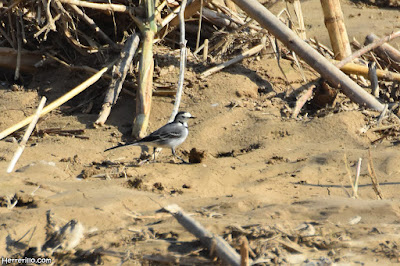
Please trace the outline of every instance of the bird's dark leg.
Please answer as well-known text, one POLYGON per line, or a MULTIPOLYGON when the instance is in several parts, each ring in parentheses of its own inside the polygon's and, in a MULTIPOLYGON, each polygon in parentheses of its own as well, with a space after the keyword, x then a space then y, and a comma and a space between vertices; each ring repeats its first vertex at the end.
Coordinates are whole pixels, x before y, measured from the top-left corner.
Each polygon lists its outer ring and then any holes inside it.
POLYGON ((154 147, 153 150, 153 161, 155 161, 156 157, 155 158, 156 154, 156 149, 158 148, 154 147))
POLYGON ((188 164, 190 163, 186 161, 176 154, 175 149, 173 148, 171 148, 172 154, 179 159, 180 159, 183 163, 188 164))

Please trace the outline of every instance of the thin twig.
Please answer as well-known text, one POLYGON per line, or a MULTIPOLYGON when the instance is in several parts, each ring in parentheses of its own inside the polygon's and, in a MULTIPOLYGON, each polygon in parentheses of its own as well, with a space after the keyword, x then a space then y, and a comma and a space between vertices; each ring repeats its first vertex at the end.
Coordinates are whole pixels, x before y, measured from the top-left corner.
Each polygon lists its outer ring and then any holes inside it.
POLYGON ((11 202, 12 197, 16 197, 15 196, 9 197, 11 196, 6 196, 7 204, 7 209, 11 209, 10 210, 14 208, 17 204, 18 203, 18 199, 15 199, 14 203, 11 202))
POLYGON ((0 17, 1 17, 6 13, 11 10, 21 2, 24 0, 14 0, 13 3, 10 4, 4 11, 0 12, 0 17))
POLYGON ((332 58, 334 57, 334 53, 326 46, 322 44, 318 41, 316 37, 313 38, 315 39, 310 38, 309 41, 313 44, 315 44, 318 48, 319 50, 323 50, 322 49, 329 54, 332 58))
POLYGON ((13 47, 16 47, 17 45, 17 41, 15 36, 15 32, 16 30, 14 29, 14 25, 12 21, 12 17, 13 17, 11 13, 6 14, 8 15, 9 29, 8 33, 9 31, 11 34, 11 39, 13 43, 13 47))
POLYGON ((102 40, 109 44, 115 48, 118 46, 101 30, 94 21, 79 8, 75 5, 70 4, 71 9, 88 24, 102 40))
POLYGON ((203 14, 203 0, 199 0, 201 1, 200 8, 199 22, 198 27, 197 38, 196 43, 196 47, 195 51, 196 50, 199 48, 201 33, 202 20, 203 14))
POLYGON ((273 46, 276 57, 278 67, 283 75, 285 79, 287 85, 291 87, 292 91, 293 89, 293 87, 289 81, 289 80, 284 70, 281 65, 280 61, 281 57, 281 52, 279 47, 278 40, 277 38, 273 38, 275 39, 275 45, 273 46))
POLYGON ((378 198, 382 200, 383 198, 382 192, 380 188, 376 173, 374 169, 373 164, 371 152, 371 150, 369 150, 368 153, 369 158, 368 166, 368 170, 372 183, 373 189, 376 194, 378 198))
MULTIPOLYGON (((180 31, 180 70, 179 74, 177 90, 175 98, 175 100, 173 108, 171 115, 168 122, 172 122, 178 112, 181 100, 183 89, 184 77, 186 65, 186 50, 185 27, 184 14, 187 1, 188 0, 182 0, 179 13, 180 31)), ((154 160, 157 156, 161 152, 162 148, 157 148, 154 153, 154 160)))
POLYGON ((356 176, 354 187, 354 195, 352 195, 356 198, 358 198, 358 187, 360 174, 361 168, 362 158, 359 158, 358 163, 357 161, 356 176))
POLYGON ((0 35, 4 37, 10 45, 11 47, 15 49, 15 46, 12 40, 7 34, 6 32, 0 24, 0 35))
POLYGON ((48 29, 46 32, 45 36, 44 38, 46 39, 48 31, 53 30, 51 31, 56 31, 56 28, 55 21, 52 16, 50 10, 50 6, 51 0, 50 1, 44 0, 42 0, 43 5, 46 12, 47 21, 48 29))
POLYGON ((340 68, 350 62, 364 54, 374 49, 375 48, 380 46, 385 43, 390 41, 391 40, 400 36, 400 31, 397 31, 370 44, 366 46, 355 52, 349 56, 345 58, 335 65, 339 68, 340 68))
POLYGON ((22 12, 19 12, 19 20, 21 28, 21 35, 23 43, 26 44, 27 42, 25 31, 24 20, 23 22, 22 12))
POLYGON ((46 102, 46 97, 42 97, 36 112, 20 143, 18 148, 14 154, 14 155, 7 169, 7 173, 11 173, 13 170, 24 149, 29 138, 34 129, 46 102))
POLYGON ((17 58, 15 71, 14 80, 18 80, 20 75, 21 59, 22 42, 21 37, 21 26, 18 20, 19 19, 14 20, 16 21, 17 37, 17 58))
POLYGON ((208 57, 209 45, 209 39, 205 39, 204 41, 203 56, 203 61, 206 62, 208 57))
POLYGON ((311 84, 307 90, 296 102, 295 108, 292 115, 292 118, 296 118, 300 112, 302 107, 303 107, 306 102, 312 97, 313 91, 316 87, 316 85, 315 84, 311 84))
POLYGON ((302 67, 298 59, 297 58, 296 54, 293 51, 291 52, 293 57, 295 61, 297 66, 298 66, 299 70, 304 82, 307 83, 307 79, 305 75, 302 67))
POLYGON ((94 3, 86 1, 74 0, 59 0, 60 2, 74 5, 84 7, 100 10, 115 12, 127 13, 132 12, 134 13, 134 8, 119 4, 103 3, 94 3))
MULTIPOLYGON (((167 25, 179 14, 181 10, 182 4, 180 6, 173 10, 170 14, 166 16, 162 22, 159 27, 159 29, 161 29, 167 25)), ((185 6, 185 7, 193 2, 192 0, 188 0, 185 6)))
POLYGON ((244 52, 232 59, 228 61, 216 66, 209 69, 201 73, 201 77, 204 78, 227 67, 240 61, 247 57, 251 56, 260 52, 265 46, 266 37, 261 40, 261 44, 258 45, 244 52))
POLYGON ((384 104, 384 108, 381 113, 379 117, 377 122, 377 126, 381 126, 380 125, 382 121, 386 115, 388 111, 388 104, 384 104))
POLYGON ((174 105, 172 113, 170 117, 169 122, 172 122, 178 112, 181 100, 183 89, 184 77, 186 65, 186 49, 185 28, 184 14, 187 1, 188 0, 183 0, 181 3, 181 8, 179 13, 180 27, 180 71, 179 75, 177 91, 174 105))
POLYGON ((347 155, 345 153, 344 156, 344 160, 345 166, 349 179, 353 192, 353 196, 355 193, 355 189, 354 184, 352 179, 352 175, 349 167, 347 159, 347 155))
POLYGON ((371 83, 371 87, 372 95, 373 95, 377 98, 379 98, 379 92, 378 79, 376 69, 376 64, 373 60, 372 62, 369 62, 368 67, 369 71, 368 72, 369 79, 371 83))
POLYGON ((299 30, 299 35, 304 41, 306 38, 306 33, 304 21, 301 5, 300 0, 295 0, 293 4, 295 13, 298 20, 298 25, 299 27, 298 32, 299 30))

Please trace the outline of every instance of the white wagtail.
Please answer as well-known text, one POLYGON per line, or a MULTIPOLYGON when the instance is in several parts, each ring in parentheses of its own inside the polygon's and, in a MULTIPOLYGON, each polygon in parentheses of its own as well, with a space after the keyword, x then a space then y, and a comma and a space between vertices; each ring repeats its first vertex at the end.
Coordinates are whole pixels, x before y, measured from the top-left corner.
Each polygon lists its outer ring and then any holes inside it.
POLYGON ((192 118, 195 118, 188 112, 179 112, 175 117, 174 121, 163 126, 149 135, 137 141, 120 145, 106 149, 105 151, 127 146, 142 146, 140 145, 150 146, 154 147, 153 153, 153 157, 155 160, 155 152, 157 147, 166 148, 170 148, 173 155, 185 163, 188 163, 176 154, 175 148, 184 142, 188 135, 188 126, 187 121, 192 118))

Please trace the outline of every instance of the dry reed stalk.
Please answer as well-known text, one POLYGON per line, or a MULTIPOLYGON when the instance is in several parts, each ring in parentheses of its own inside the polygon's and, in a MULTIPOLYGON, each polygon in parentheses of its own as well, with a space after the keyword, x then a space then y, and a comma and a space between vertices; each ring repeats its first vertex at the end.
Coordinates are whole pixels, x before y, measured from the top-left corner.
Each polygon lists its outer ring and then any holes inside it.
MULTIPOLYGON (((341 68, 339 69, 348 74, 354 74, 361 75, 364 77, 368 77, 368 71, 369 71, 368 67, 353 63, 347 63, 346 65, 339 67, 341 68)), ((394 72, 377 69, 376 72, 378 78, 385 80, 400 81, 400 74, 394 72)), ((334 60, 336 61, 331 61, 334 63, 338 63, 339 61, 334 60)))
POLYGON ((121 52, 121 57, 119 61, 113 68, 112 79, 105 97, 103 105, 98 117, 94 124, 100 126, 104 125, 110 113, 112 107, 117 101, 120 93, 128 71, 130 67, 133 57, 135 54, 139 45, 140 40, 139 35, 135 33, 130 36, 126 41, 124 48, 121 52))
POLYGON ((146 13, 148 25, 146 25, 142 33, 143 39, 142 53, 139 65, 139 80, 136 101, 136 111, 135 118, 133 122, 132 134, 135 138, 139 139, 144 137, 148 126, 152 100, 154 62, 153 57, 153 43, 155 34, 157 31, 157 27, 155 21, 155 10, 154 1, 150 0, 146 0, 142 3, 146 9, 146 13))
POLYGON ((346 29, 344 22, 343 14, 339 0, 321 0, 321 4, 323 11, 325 19, 325 25, 328 31, 332 47, 335 54, 335 58, 340 60, 350 55, 351 53, 351 49, 346 29))
POLYGON ((304 40, 306 40, 306 33, 304 21, 303 14, 301 6, 300 0, 294 0, 293 4, 296 16, 298 20, 299 30, 298 28, 300 38, 304 40))
POLYGON ((21 37, 21 26, 18 20, 16 18, 15 22, 16 20, 17 38, 17 59, 15 71, 14 80, 18 80, 20 75, 21 59, 22 42, 21 37))
POLYGON ((106 11, 116 12, 127 13, 131 12, 134 13, 135 9, 121 4, 101 3, 95 3, 87 1, 75 0, 57 0, 63 3, 79 6, 94 9, 106 11))
POLYGON ((240 242, 240 251, 241 261, 240 265, 243 266, 249 266, 249 244, 247 238, 244 236, 242 236, 240 242))
POLYGON ((353 196, 356 198, 358 198, 358 190, 359 180, 361 168, 362 158, 359 158, 358 163, 357 161, 356 176, 354 187, 354 192, 353 196))
POLYGON ((387 125, 371 129, 372 132, 381 131, 390 129, 397 128, 400 126, 399 124, 389 124, 391 125, 387 125))
POLYGON ((42 98, 37 109, 35 114, 32 119, 32 120, 25 133, 20 143, 18 148, 14 154, 14 155, 7 169, 7 173, 11 173, 13 170, 18 160, 22 154, 29 138, 35 127, 43 109, 46 102, 46 97, 42 97, 42 98))
POLYGON ((379 199, 383 200, 383 195, 378 182, 376 173, 374 168, 372 159, 371 150, 369 150, 368 153, 369 158, 368 166, 368 170, 372 183, 373 189, 379 199))
POLYGON ((136 98, 136 113, 135 118, 133 123, 132 134, 135 138, 139 139, 145 136, 148 125, 151 108, 152 98, 152 83, 154 67, 153 56, 153 47, 154 31, 149 30, 144 33, 143 40, 143 47, 142 54, 139 65, 139 80, 137 93, 136 98))

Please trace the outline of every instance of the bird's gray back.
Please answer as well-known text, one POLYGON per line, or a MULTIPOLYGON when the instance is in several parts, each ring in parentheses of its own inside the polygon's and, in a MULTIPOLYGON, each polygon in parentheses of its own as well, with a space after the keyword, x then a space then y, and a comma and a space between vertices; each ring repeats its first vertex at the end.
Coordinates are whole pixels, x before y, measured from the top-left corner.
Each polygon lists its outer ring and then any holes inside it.
POLYGON ((170 123, 153 132, 150 135, 136 142, 139 144, 144 144, 149 146, 166 147, 172 148, 178 146, 184 142, 188 135, 188 130, 187 126, 180 123, 170 123))

